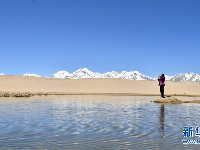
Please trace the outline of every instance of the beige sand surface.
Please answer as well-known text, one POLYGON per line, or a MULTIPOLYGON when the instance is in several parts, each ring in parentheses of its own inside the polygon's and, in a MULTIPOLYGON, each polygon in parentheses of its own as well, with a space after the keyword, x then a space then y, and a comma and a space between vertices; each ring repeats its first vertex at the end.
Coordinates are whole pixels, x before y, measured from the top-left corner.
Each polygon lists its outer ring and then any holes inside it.
MULTIPOLYGON (((33 77, 13 76, 0 76, 0 91, 5 92, 26 92, 46 94, 104 94, 127 95, 160 95, 158 83, 157 81, 141 81, 135 80, 113 79, 53 79, 33 77)), ((166 95, 189 95, 200 96, 200 82, 193 82, 189 81, 181 82, 176 82, 166 81, 165 92, 166 95)))

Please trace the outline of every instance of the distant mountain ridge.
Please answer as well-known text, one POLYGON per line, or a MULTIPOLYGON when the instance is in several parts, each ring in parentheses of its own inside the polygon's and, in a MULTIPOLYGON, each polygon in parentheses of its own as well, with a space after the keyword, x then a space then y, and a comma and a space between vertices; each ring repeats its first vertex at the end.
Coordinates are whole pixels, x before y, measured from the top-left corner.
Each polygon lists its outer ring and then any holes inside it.
MULTIPOLYGON (((70 74, 69 72, 65 71, 59 71, 51 76, 53 78, 71 79, 91 78, 116 78, 134 80, 148 80, 152 81, 157 80, 157 78, 153 78, 140 73, 138 71, 134 71, 126 72, 128 71, 116 72, 114 71, 108 72, 101 74, 97 72, 93 72, 89 70, 86 68, 82 68, 70 74)), ((192 73, 194 72, 191 72, 187 73, 182 73, 175 75, 171 76, 165 75, 166 80, 169 81, 179 82, 182 81, 200 81, 200 75, 198 74, 192 73)))
MULTIPOLYGON (((77 70, 71 73, 70 73, 66 71, 59 71, 51 76, 52 77, 44 77, 46 78, 50 78, 69 79, 73 79, 92 78, 115 78, 133 80, 148 80, 153 81, 157 80, 157 78, 153 78, 140 73, 137 71, 126 71, 118 72, 114 71, 108 72, 102 74, 97 72, 93 72, 89 70, 86 68, 81 68, 77 70)), ((192 72, 188 72, 190 73, 182 73, 171 76, 169 76, 165 75, 166 80, 169 81, 179 82, 182 81, 200 81, 200 75, 192 72)), ((26 73, 22 76, 26 76, 43 77, 36 74, 30 73, 26 73)), ((2 72, 0 75, 4 75, 2 72)))
POLYGON ((176 82, 185 81, 200 81, 200 75, 198 74, 192 73, 194 72, 191 72, 187 73, 182 73, 175 75, 171 76, 167 76, 170 78, 168 80, 176 82))
POLYGON ((114 71, 108 72, 102 74, 95 72, 93 72, 89 70, 86 68, 82 68, 72 73, 71 74, 66 71, 59 71, 51 76, 53 78, 71 79, 75 79, 90 78, 119 78, 123 79, 138 80, 153 80, 153 78, 146 76, 142 74, 137 71, 132 71, 128 72, 124 71, 120 72, 119 73, 114 71))

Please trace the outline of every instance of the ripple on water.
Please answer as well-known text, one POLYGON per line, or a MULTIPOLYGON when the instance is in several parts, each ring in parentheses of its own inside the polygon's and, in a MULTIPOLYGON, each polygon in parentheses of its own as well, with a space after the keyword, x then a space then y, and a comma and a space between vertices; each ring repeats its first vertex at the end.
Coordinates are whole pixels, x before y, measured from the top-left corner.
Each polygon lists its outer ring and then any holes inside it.
POLYGON ((142 98, 140 102, 136 102, 130 98, 126 99, 118 97, 116 102, 113 98, 109 103, 109 98, 99 99, 90 101, 78 99, 72 97, 70 98, 60 98, 50 99, 46 98, 26 100, 14 99, 9 99, 9 101, 0 101, 0 127, 0 148, 21 149, 105 149, 171 149, 193 149, 197 148, 196 145, 190 145, 186 146, 182 144, 182 128, 185 126, 196 126, 200 124, 200 122, 197 118, 200 105, 181 104, 173 105, 163 105, 147 102, 143 102, 142 98))

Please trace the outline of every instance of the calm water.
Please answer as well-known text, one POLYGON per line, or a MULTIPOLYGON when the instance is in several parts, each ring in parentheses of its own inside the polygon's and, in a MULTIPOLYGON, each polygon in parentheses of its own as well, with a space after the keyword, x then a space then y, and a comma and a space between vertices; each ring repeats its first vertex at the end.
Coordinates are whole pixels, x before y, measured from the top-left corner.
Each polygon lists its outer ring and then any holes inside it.
POLYGON ((199 112, 200 108, 200 104, 187 104, 163 105, 150 102, 150 100, 156 99, 156 97, 121 97, 77 96, 70 96, 66 97, 54 97, 16 98, 0 98, 0 148, 7 149, 88 149, 92 150, 97 149, 109 149, 113 150, 122 149, 199 149, 200 145, 182 145, 183 135, 183 126, 200 126, 199 112))

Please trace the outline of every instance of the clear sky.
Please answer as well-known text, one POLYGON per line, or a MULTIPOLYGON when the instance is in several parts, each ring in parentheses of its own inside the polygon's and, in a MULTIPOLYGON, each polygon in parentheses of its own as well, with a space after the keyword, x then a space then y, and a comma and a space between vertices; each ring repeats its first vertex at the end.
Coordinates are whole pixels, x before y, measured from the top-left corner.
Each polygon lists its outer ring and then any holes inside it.
POLYGON ((169 75, 173 75, 178 73, 191 72, 200 74, 200 0, 0 0, 0 72, 9 75, 22 75, 25 73, 34 73, 44 76, 50 76, 54 73, 61 70, 65 70, 71 73, 80 68, 87 68, 92 71, 103 73, 109 71, 132 71, 136 70, 148 76, 155 77, 162 73, 169 75))

